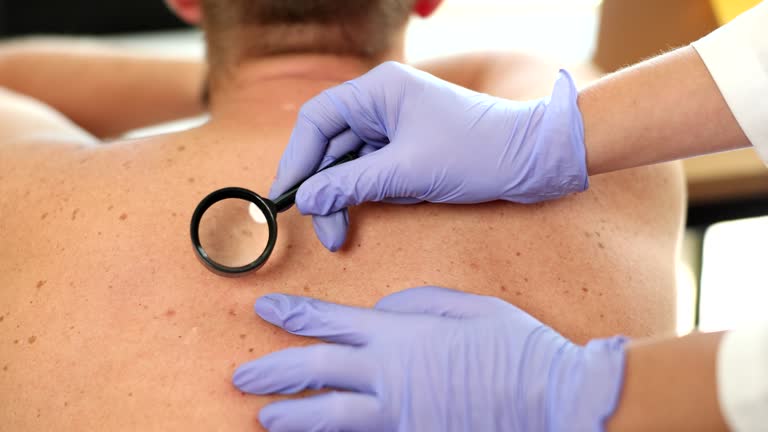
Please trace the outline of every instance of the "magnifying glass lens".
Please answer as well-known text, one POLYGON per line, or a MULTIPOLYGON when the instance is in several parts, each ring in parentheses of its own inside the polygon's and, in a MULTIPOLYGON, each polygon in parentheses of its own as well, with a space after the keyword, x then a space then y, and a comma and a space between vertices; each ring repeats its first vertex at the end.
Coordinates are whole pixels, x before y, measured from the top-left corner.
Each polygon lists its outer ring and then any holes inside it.
POLYGON ((199 227, 199 237, 202 248, 212 261, 226 267, 239 267, 248 265, 257 259, 267 248, 269 237, 269 228, 267 222, 267 216, 256 206, 249 201, 236 198, 222 199, 210 206, 201 217, 199 227))

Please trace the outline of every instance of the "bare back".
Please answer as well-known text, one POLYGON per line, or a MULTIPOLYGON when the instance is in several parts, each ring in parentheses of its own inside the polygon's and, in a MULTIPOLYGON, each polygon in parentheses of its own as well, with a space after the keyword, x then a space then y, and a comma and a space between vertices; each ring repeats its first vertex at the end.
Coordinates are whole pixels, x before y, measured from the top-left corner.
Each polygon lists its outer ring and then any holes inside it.
POLYGON ((280 215, 280 238, 272 259, 260 272, 238 279, 225 279, 210 273, 196 261, 189 241, 189 220, 198 200, 214 189, 238 184, 266 194, 295 117, 295 111, 255 114, 247 132, 210 127, 138 141, 113 143, 99 147, 64 146, 48 141, 4 151, 0 163, 0 367, 0 430, 239 430, 257 427, 256 413, 270 398, 241 395, 229 382, 236 365, 280 348, 308 342, 281 332, 256 318, 251 308, 256 297, 272 292, 306 295, 359 306, 372 306, 381 296, 413 286, 438 285, 504 298, 578 341, 618 333, 639 337, 673 331, 675 319, 674 262, 683 211, 682 179, 677 165, 664 165, 597 177, 588 192, 556 202, 529 206, 500 203, 471 206, 423 205, 405 206, 374 204, 351 209, 352 229, 345 247, 334 255, 324 250, 313 234, 311 221, 294 210, 280 215))

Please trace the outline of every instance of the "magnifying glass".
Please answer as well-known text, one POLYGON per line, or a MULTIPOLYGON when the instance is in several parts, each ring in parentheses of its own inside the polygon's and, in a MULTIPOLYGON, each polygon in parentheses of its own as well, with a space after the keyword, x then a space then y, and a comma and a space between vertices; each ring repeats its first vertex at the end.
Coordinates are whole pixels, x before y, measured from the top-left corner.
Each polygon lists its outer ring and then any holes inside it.
MULTIPOLYGON (((306 180, 305 178, 273 201, 262 197, 250 190, 238 187, 229 187, 217 190, 205 197, 197 206, 192 217, 190 229, 192 243, 198 259, 211 271, 224 277, 237 277, 260 268, 265 264, 273 251, 277 240, 277 215, 293 206, 298 189, 306 180)), ((356 152, 350 152, 319 171, 321 171, 358 158, 356 152)))

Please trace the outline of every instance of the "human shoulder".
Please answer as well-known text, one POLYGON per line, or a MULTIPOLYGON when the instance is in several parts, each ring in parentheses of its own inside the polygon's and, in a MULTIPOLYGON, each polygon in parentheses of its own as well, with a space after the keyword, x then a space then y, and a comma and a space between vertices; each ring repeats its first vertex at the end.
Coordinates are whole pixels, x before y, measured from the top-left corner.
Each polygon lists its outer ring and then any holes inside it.
POLYGON ((501 97, 516 99, 531 99, 549 95, 559 69, 565 68, 572 72, 578 82, 582 84, 600 77, 601 71, 590 63, 568 64, 552 59, 516 52, 481 52, 462 54, 415 63, 414 66, 447 81, 478 91, 501 97))

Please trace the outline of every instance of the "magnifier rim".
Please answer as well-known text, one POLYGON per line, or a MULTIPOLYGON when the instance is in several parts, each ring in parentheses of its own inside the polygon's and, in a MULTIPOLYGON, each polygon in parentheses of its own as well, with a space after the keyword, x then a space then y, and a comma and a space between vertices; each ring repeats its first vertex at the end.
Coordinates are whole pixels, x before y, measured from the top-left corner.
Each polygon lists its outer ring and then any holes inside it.
POLYGON ((190 227, 191 240, 198 259, 210 270, 217 274, 228 277, 235 277, 260 268, 267 260, 273 251, 277 238, 276 210, 270 201, 247 189, 239 187, 227 187, 215 191, 206 196, 198 205, 193 214, 190 227), (266 247, 260 256, 250 263, 243 266, 233 267, 223 265, 210 258, 201 244, 199 236, 199 226, 205 212, 214 204, 227 199, 239 199, 250 202, 257 206, 265 216, 269 233, 266 247))

